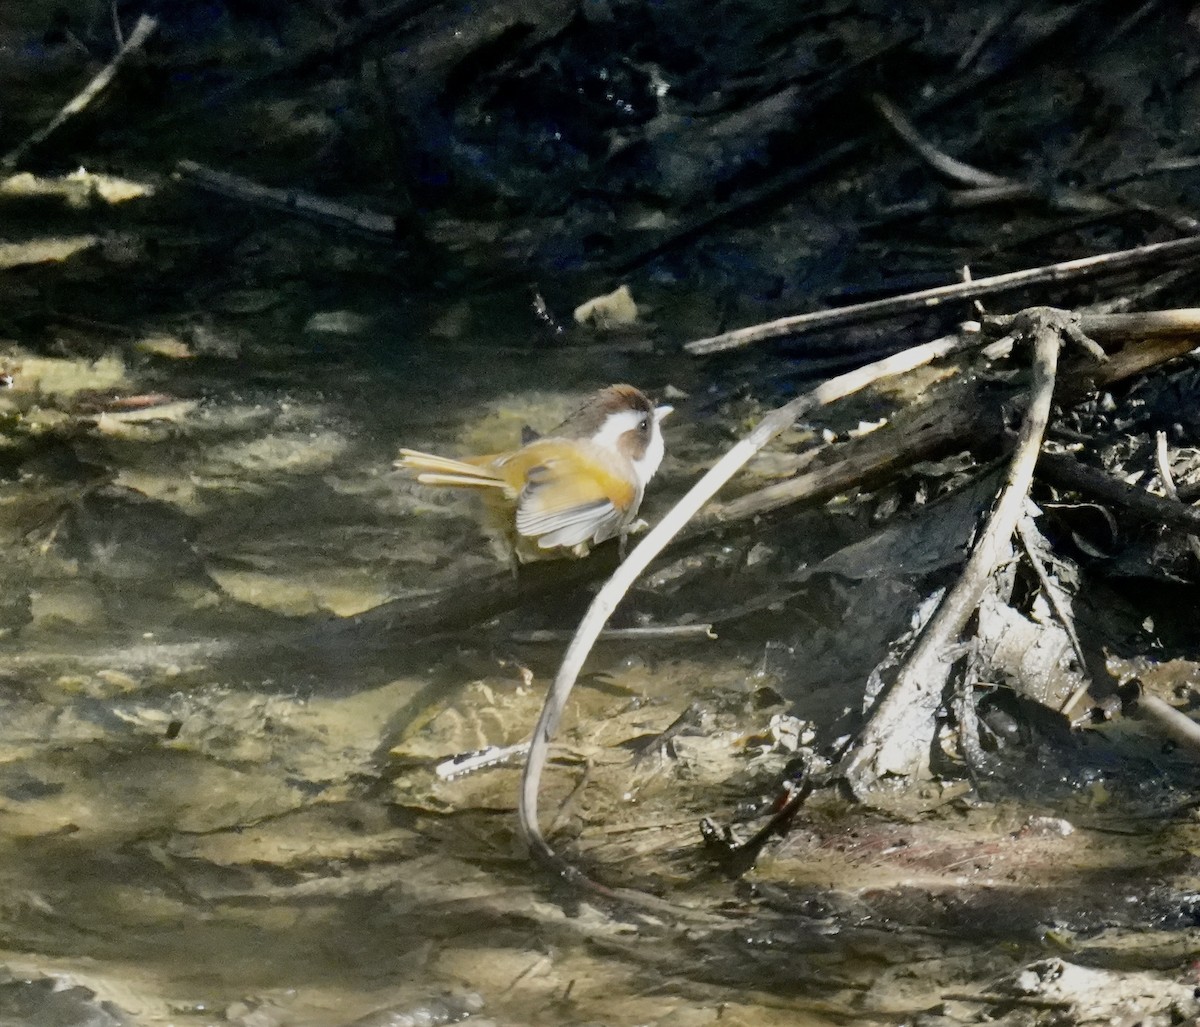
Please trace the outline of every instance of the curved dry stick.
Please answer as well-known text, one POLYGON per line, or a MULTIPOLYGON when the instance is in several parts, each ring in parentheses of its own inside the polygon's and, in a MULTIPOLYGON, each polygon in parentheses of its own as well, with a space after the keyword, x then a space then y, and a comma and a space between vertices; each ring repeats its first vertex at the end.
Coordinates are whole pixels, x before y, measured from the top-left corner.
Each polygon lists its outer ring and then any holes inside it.
MULTIPOLYGON (((1052 188, 993 174, 956 159, 939 149, 923 137, 904 113, 887 96, 872 93, 871 100, 877 110, 901 139, 923 160, 941 175, 968 187, 965 191, 950 192, 943 200, 952 208, 976 207, 994 203, 1025 200, 1040 200, 1055 210, 1074 213, 1108 214, 1131 208, 1143 211, 1184 233, 1194 234, 1200 226, 1195 218, 1139 201, 1106 196, 1099 192, 1066 187, 1052 188)), ((904 204, 889 210, 909 211, 917 208, 918 204, 904 204)), ((1104 189, 1099 183, 1095 189, 1104 189)))
POLYGON ((953 158, 926 140, 902 111, 885 95, 876 92, 869 97, 877 110, 897 135, 927 163, 941 174, 959 183, 975 188, 1011 187, 1017 183, 1012 179, 990 173, 953 158))
POLYGON ((534 855, 564 877, 612 896, 614 892, 594 884, 554 852, 543 835, 538 820, 538 795, 550 740, 572 688, 595 641, 623 596, 655 557, 721 487, 767 443, 792 425, 804 413, 852 394, 884 378, 907 372, 932 361, 983 344, 982 335, 947 336, 909 349, 834 378, 767 414, 753 431, 729 450, 677 503, 641 541, 598 592, 579 625, 544 702, 533 736, 522 776, 518 812, 521 832, 534 855))
POLYGON ((138 20, 133 31, 110 62, 92 79, 84 89, 65 105, 49 123, 0 158, 0 168, 12 169, 29 149, 41 143, 71 117, 85 109, 109 84, 124 60, 142 47, 159 25, 155 18, 143 14, 138 20))
POLYGON ((887 774, 909 775, 913 768, 913 751, 920 750, 919 759, 926 759, 932 731, 932 714, 939 702, 951 666, 946 651, 957 643, 996 568, 1011 556, 1012 538, 1029 491, 1051 409, 1062 333, 1068 328, 1064 313, 1040 308, 1018 316, 1022 319, 1013 327, 1034 341, 1033 377, 1029 404, 1022 422, 1004 486, 957 583, 940 604, 896 678, 838 769, 856 795, 887 774))

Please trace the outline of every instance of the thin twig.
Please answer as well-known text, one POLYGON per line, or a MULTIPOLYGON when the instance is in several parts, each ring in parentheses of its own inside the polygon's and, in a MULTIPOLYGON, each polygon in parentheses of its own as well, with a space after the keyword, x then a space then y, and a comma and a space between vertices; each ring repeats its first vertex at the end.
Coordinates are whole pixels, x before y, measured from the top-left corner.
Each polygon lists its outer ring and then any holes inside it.
POLYGON ((1121 296, 1093 303, 1080 309, 1085 316, 1089 314, 1109 314, 1128 313, 1136 308, 1148 306, 1154 297, 1194 274, 1193 269, 1186 266, 1167 271, 1148 280, 1131 286, 1121 296))
POLYGON ((1067 635, 1078 662, 1081 673, 1086 677, 1087 665, 1086 658, 1075 628, 1073 617, 1061 588, 1049 575, 1037 550, 1036 530, 1029 515, 1025 514, 1018 520, 1017 532, 1028 559, 1033 568, 1048 602, 1067 635))
POLYGON ((768 414, 750 434, 736 444, 693 486, 631 552, 597 594, 580 623, 542 707, 523 772, 518 807, 520 829, 534 856, 561 875, 591 889, 594 885, 552 849, 542 833, 538 819, 538 797, 550 741, 573 686, 596 639, 624 595, 650 563, 711 497, 769 441, 790 427, 796 419, 811 410, 861 390, 884 378, 900 374, 979 344, 979 336, 941 338, 888 357, 828 381, 768 414))
POLYGON ((806 765, 800 779, 788 783, 786 798, 759 829, 750 838, 732 845, 721 830, 707 817, 701 823, 701 831, 707 843, 717 852, 720 865, 727 876, 731 878, 741 877, 752 868, 766 845, 773 837, 786 835, 789 826, 814 789, 815 783, 810 766, 806 765))
POLYGON ((1017 4, 1009 3, 1006 10, 993 11, 989 14, 984 24, 978 31, 973 41, 961 55, 955 65, 955 71, 960 73, 967 69, 1006 21, 1010 21, 1018 8, 1017 4))
MULTIPOLYGON (((623 628, 606 628, 599 635, 599 641, 629 641, 695 639, 714 639, 718 638, 711 623, 663 625, 623 628)), ((509 637, 512 641, 522 643, 545 643, 569 641, 574 635, 573 631, 549 629, 510 632, 509 637)))
POLYGON ((0 161, 0 168, 7 170, 14 168, 27 151, 41 143, 70 118, 83 110, 109 85, 120 66, 131 54, 142 48, 159 24, 156 19, 143 14, 138 20, 133 31, 110 62, 92 79, 84 89, 65 105, 49 123, 7 153, 0 161))
POLYGON ((929 309, 950 301, 957 301, 1055 281, 1059 282, 1087 276, 1117 271, 1158 260, 1177 259, 1200 252, 1200 235, 1085 257, 964 282, 960 282, 839 308, 791 316, 687 343, 684 348, 689 352, 700 355, 741 348, 763 340, 929 309))
POLYGON ((586 788, 591 782, 595 763, 593 758, 589 757, 584 762, 581 773, 578 779, 568 794, 559 805, 550 827, 555 830, 569 818, 586 788))
POLYGON ((1183 212, 1161 207, 1137 198, 1118 196, 1114 196, 1112 202, 1117 209, 1131 210, 1148 214, 1184 234, 1194 234, 1200 230, 1200 220, 1183 212))
POLYGON ((838 769, 853 791, 861 793, 886 774, 910 775, 915 761, 928 759, 928 743, 932 741, 932 718, 951 668, 945 652, 958 641, 996 569, 1011 557, 1013 534, 1026 501, 1051 408, 1061 340, 1063 312, 1035 308, 1018 328, 1034 341, 1033 377, 1029 402, 1020 429, 1005 484, 956 585, 947 593, 892 683, 838 769))
POLYGON ((1161 0, 1148 0, 1121 21, 1100 47, 1100 51, 1109 48, 1141 22, 1160 4, 1161 0))
MULTIPOLYGON (((1059 212, 1088 215, 1088 222, 1123 211, 1129 204, 1073 190, 1049 189, 1028 183, 1014 182, 1006 185, 960 189, 948 189, 938 195, 889 205, 878 209, 872 224, 877 227, 887 222, 922 217, 933 213, 975 209, 998 204, 1022 201, 1042 201, 1059 212)), ((1149 212, 1174 227, 1189 234, 1195 232, 1195 224, 1175 214, 1154 210, 1149 212)))
POLYGON ((392 242, 398 233, 396 217, 354 207, 301 191, 271 188, 244 177, 210 168, 187 159, 177 162, 176 172, 180 177, 202 189, 239 201, 282 211, 311 220, 353 230, 392 242))

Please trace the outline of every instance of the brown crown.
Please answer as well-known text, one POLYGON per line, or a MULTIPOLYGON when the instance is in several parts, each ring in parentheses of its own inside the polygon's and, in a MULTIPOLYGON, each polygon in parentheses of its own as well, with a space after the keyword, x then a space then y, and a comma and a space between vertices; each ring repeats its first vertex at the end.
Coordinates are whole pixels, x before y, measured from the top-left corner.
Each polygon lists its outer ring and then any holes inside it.
POLYGON ((588 399, 583 405, 569 416, 549 434, 557 437, 578 438, 589 438, 599 430, 609 415, 627 410, 645 413, 652 418, 655 406, 644 393, 629 384, 615 384, 601 390, 588 399))

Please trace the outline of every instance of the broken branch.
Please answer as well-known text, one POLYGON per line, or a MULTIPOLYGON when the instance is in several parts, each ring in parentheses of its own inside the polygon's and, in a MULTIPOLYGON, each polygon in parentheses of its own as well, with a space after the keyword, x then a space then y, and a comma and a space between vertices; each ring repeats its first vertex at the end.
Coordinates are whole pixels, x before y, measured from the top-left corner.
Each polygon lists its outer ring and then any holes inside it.
POLYGON ((1200 754, 1200 725, 1196 721, 1157 696, 1146 693, 1143 688, 1134 705, 1133 713, 1140 718, 1152 722, 1169 738, 1195 755, 1200 754))

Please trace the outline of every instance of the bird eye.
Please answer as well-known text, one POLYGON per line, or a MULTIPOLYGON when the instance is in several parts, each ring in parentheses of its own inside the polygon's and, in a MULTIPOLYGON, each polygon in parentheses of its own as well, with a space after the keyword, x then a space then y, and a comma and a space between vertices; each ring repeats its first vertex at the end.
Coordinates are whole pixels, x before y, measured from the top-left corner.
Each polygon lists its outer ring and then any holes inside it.
POLYGON ((649 429, 649 418, 643 418, 640 422, 638 426, 638 430, 644 432, 649 429))

